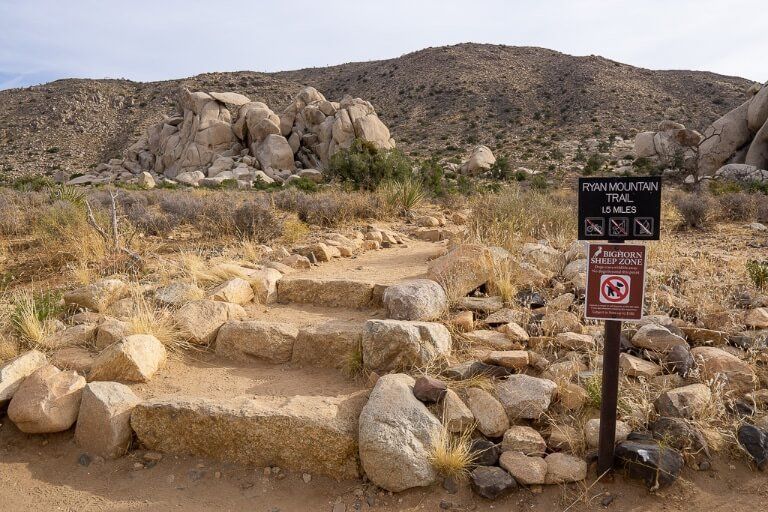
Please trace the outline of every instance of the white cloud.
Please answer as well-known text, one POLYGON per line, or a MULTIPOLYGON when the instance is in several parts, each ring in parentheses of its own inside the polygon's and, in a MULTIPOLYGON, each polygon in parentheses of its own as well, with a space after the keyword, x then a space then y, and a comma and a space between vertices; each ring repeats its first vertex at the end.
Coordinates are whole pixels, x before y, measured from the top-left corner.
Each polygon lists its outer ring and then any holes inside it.
POLYGON ((203 72, 242 70, 272 71, 394 57, 422 48, 468 41, 544 47, 575 55, 596 54, 637 66, 658 69, 696 69, 746 77, 762 81, 768 79, 768 68, 763 64, 768 46, 764 37, 764 8, 758 0, 699 0, 633 0, 558 0, 518 1, 486 0, 413 0, 361 1, 329 0, 320 4, 303 0, 287 2, 266 1, 136 0, 131 2, 102 0, 0 0, 0 88, 52 77, 123 77, 138 80, 157 80, 189 76, 203 72))

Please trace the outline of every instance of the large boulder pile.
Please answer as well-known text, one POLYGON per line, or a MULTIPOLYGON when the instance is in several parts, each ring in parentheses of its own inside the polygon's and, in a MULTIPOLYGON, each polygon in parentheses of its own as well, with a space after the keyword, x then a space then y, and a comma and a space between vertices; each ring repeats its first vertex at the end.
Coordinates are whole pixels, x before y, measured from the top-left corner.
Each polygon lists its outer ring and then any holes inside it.
POLYGON ((721 176, 725 178, 747 181, 768 181, 768 107, 768 84, 757 84, 749 90, 750 97, 742 104, 716 120, 701 133, 686 128, 681 124, 666 120, 661 122, 656 132, 648 131, 639 133, 635 140, 634 152, 637 157, 653 158, 665 165, 682 166, 691 170, 698 168, 698 176, 721 176))
POLYGON ((143 136, 126 150, 122 159, 114 159, 97 167, 95 172, 69 180, 71 184, 103 183, 114 180, 140 183, 148 187, 163 179, 193 186, 216 186, 227 180, 233 180, 246 187, 258 180, 267 183, 280 182, 301 177, 318 180, 333 155, 342 149, 349 148, 355 139, 365 140, 382 149, 394 148, 395 144, 386 125, 380 120, 370 102, 346 96, 339 102, 330 102, 313 87, 305 87, 281 114, 277 114, 264 103, 251 101, 247 96, 231 92, 192 92, 185 88, 181 90, 176 101, 177 113, 150 127, 143 136))

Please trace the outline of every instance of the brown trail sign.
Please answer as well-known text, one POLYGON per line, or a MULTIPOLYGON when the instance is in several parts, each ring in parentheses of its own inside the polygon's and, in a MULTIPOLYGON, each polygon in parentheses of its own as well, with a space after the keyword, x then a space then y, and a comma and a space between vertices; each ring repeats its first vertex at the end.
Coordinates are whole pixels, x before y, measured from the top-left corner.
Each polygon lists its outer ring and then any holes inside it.
POLYGON ((640 320, 643 314, 646 251, 643 245, 623 245, 624 240, 658 240, 660 230, 661 179, 657 177, 609 177, 605 178, 580 178, 578 184, 579 240, 608 240, 609 243, 593 243, 589 245, 588 254, 587 288, 585 299, 585 318, 605 320, 598 457, 598 476, 605 473, 613 467, 618 390, 621 320, 640 320))
POLYGON ((601 320, 638 320, 642 318, 643 309, 646 248, 642 245, 608 244, 594 243, 589 245, 587 264, 587 282, 585 299, 586 311, 585 318, 601 320))

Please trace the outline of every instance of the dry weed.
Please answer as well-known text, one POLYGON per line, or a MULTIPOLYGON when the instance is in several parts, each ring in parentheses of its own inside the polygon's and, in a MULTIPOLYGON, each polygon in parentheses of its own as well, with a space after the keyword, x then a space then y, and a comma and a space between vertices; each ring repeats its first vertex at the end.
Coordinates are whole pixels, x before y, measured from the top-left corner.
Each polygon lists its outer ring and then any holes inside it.
POLYGON ((11 338, 4 334, 0 334, 0 363, 11 359, 19 355, 19 348, 17 343, 11 338))
POLYGON ((453 435, 444 425, 433 435, 428 457, 429 462, 438 473, 444 477, 456 480, 465 479, 474 460, 474 456, 471 449, 471 436, 474 426, 467 429, 459 435, 453 435))
POLYGON ((149 334, 157 338, 170 352, 178 352, 182 350, 195 348, 185 338, 177 327, 169 310, 155 307, 151 304, 142 296, 136 296, 135 300, 136 308, 135 312, 128 320, 129 330, 130 334, 149 334))

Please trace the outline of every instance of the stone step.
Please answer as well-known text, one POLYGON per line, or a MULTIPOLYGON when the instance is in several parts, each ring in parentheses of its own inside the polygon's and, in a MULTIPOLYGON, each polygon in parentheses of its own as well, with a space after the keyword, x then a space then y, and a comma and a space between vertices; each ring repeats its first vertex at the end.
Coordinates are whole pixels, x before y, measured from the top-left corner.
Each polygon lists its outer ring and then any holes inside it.
POLYGON ((372 282, 344 279, 299 277, 285 277, 278 282, 278 302, 285 304, 292 303, 309 304, 326 307, 356 309, 373 309, 381 307, 381 300, 385 286, 379 285, 372 282))
POLYGON ((239 398, 222 401, 191 397, 169 397, 153 399, 140 404, 132 412, 131 425, 141 443, 149 449, 166 453, 187 454, 258 467, 273 466, 341 479, 359 478, 358 431, 358 418, 367 398, 367 391, 362 391, 351 395, 336 397, 310 396, 239 398))

